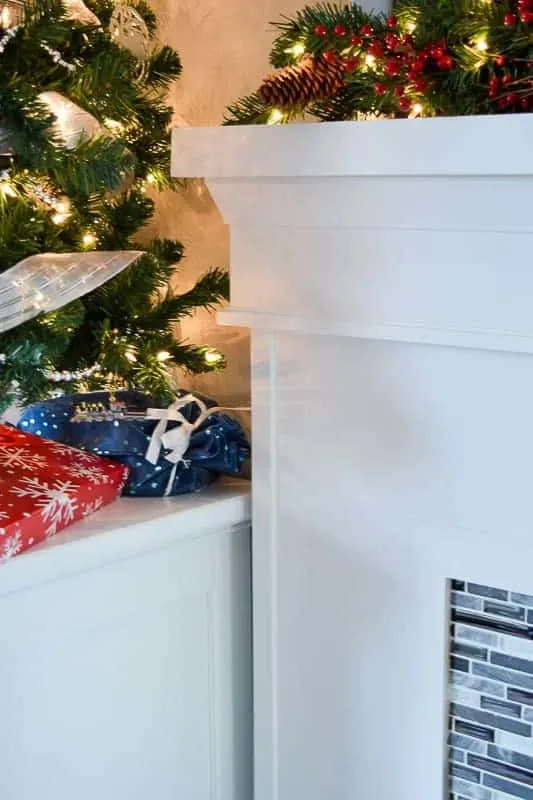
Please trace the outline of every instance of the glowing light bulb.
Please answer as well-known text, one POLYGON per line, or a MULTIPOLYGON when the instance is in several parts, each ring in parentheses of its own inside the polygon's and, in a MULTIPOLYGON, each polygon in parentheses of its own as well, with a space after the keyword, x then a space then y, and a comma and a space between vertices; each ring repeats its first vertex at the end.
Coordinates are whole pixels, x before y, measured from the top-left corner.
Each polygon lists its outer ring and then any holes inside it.
POLYGON ((69 198, 65 195, 59 198, 55 204, 54 208, 59 214, 66 215, 70 213, 71 207, 71 202, 69 198))
POLYGON ((154 174, 153 173, 149 173, 146 178, 146 181, 150 184, 154 184, 156 180, 156 178, 154 174))
POLYGON ((292 48, 290 48, 290 52, 296 57, 302 56, 305 52, 305 47, 304 43, 300 42, 293 44, 292 48))
POLYGON ((481 52, 486 52, 488 49, 488 43, 486 38, 482 36, 476 40, 475 45, 476 49, 480 51, 481 52))
POLYGON ((268 124, 279 124, 284 119, 284 115, 283 112, 278 109, 274 109, 271 113, 268 120, 268 124))
POLYGON ((0 14, 0 23, 3 28, 9 28, 11 25, 11 10, 7 5, 2 7, 0 14))
POLYGON ((57 213, 52 216, 52 222, 56 225, 60 225, 64 223, 67 219, 68 215, 64 213, 57 213))
POLYGON ((220 362, 223 358, 222 354, 216 351, 212 350, 207 350, 204 357, 206 364, 213 365, 220 362))
POLYGON ((372 67, 375 65, 376 59, 372 54, 367 54, 365 57, 365 63, 368 67, 372 67))
POLYGON ((167 351, 161 351, 157 353, 157 360, 161 362, 164 362, 171 358, 171 354, 167 351))
POLYGON ((412 21, 410 21, 405 25, 405 29, 409 34, 413 34, 417 27, 416 22, 412 21))
POLYGON ((423 106, 419 103, 415 103, 412 108, 412 111, 415 116, 421 115, 423 111, 423 106))
POLYGON ((124 127, 123 124, 118 121, 112 119, 106 118, 104 122, 105 126, 109 129, 117 132, 122 131, 124 127))
POLYGON ((95 235, 91 232, 86 232, 83 236, 82 241, 84 246, 89 247, 94 247, 96 244, 97 240, 95 235))
POLYGON ((137 359, 135 352, 132 348, 129 348, 125 353, 125 357, 130 363, 134 363, 138 360, 137 359))
POLYGON ((12 198, 16 197, 16 193, 10 183, 6 181, 2 181, 0 184, 0 193, 7 197, 12 197, 12 198))

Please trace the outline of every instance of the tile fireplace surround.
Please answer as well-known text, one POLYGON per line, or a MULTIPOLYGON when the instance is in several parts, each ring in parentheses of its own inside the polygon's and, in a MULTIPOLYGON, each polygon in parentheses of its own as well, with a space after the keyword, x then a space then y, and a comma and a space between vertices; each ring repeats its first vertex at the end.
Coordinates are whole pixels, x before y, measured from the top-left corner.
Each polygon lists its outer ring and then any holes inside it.
POLYGON ((252 328, 254 456, 254 546, 255 800, 533 800, 533 175, 533 114, 496 117, 176 130, 172 167, 176 176, 203 176, 231 230, 232 302, 223 322, 252 328))

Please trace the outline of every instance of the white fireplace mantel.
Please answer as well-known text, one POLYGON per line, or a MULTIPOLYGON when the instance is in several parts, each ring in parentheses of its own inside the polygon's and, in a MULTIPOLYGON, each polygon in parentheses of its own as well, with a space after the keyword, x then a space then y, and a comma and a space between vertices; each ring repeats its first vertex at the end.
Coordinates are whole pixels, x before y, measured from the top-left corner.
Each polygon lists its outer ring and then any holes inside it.
MULTIPOLYGON (((533 361, 533 218, 533 114, 495 117, 176 130, 173 141, 173 174, 204 177, 231 230, 232 299, 223 321, 252 327, 254 454, 254 587, 256 800, 440 800, 446 795, 445 736, 448 712, 448 580, 454 578, 533 595, 533 361)), ((509 797, 482 785, 476 791, 454 785, 454 794, 491 800, 509 797)))

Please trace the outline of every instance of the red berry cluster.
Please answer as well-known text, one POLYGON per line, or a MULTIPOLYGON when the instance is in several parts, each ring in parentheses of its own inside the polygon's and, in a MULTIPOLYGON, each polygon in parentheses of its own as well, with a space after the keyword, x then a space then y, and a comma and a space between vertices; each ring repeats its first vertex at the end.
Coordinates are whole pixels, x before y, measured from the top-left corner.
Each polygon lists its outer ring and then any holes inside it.
POLYGON ((519 22, 523 24, 533 24, 533 4, 532 0, 516 0, 512 5, 512 10, 510 10, 504 15, 503 20, 505 27, 513 27, 519 22))
MULTIPOLYGON (((327 50, 322 56, 331 63, 341 60, 347 73, 358 71, 364 62, 368 67, 368 56, 375 58, 375 64, 371 66, 372 71, 383 75, 383 79, 377 80, 373 86, 376 95, 381 96, 390 93, 400 111, 407 113, 412 109, 413 96, 423 95, 430 86, 432 77, 435 73, 453 70, 454 60, 449 52, 445 41, 429 43, 421 49, 416 49, 413 36, 400 30, 397 17, 393 15, 387 19, 387 30, 376 34, 370 23, 363 25, 356 31, 348 31, 344 25, 338 23, 333 30, 334 36, 342 38, 343 55, 338 55, 335 50, 327 50)), ((325 37, 330 33, 323 25, 317 25, 314 32, 317 36, 325 37)), ((526 3, 530 0, 519 0, 526 3)))

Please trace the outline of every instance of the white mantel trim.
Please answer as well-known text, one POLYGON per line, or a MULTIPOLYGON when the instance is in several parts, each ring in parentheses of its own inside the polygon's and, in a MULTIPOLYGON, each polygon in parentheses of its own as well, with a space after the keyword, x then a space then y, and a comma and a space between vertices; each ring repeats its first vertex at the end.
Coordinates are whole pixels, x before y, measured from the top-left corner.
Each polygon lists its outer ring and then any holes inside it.
POLYGON ((208 179, 293 177, 408 176, 489 176, 532 175, 531 143, 533 139, 533 114, 327 123, 275 126, 255 126, 177 129, 173 130, 172 175, 180 177, 203 177, 208 179))
POLYGON ((435 328, 410 324, 359 324, 351 321, 315 319, 264 313, 252 310, 229 309, 218 314, 218 320, 221 325, 249 328, 265 331, 303 333, 315 335, 324 335, 444 346, 495 351, 533 354, 533 336, 520 335, 505 331, 489 330, 466 330, 435 328))

